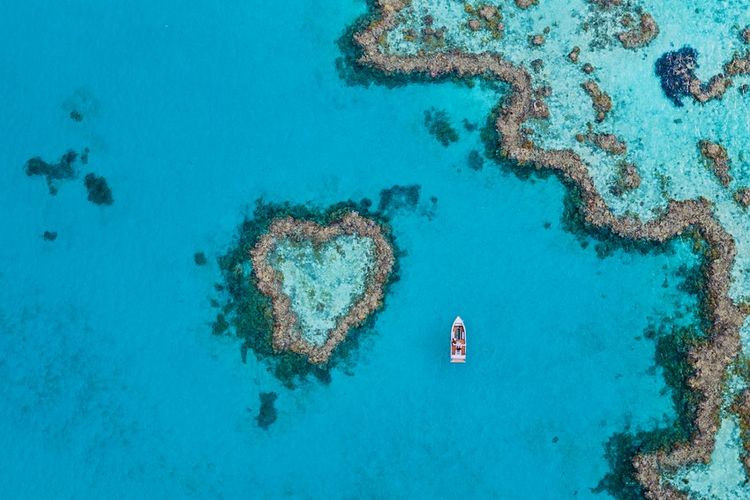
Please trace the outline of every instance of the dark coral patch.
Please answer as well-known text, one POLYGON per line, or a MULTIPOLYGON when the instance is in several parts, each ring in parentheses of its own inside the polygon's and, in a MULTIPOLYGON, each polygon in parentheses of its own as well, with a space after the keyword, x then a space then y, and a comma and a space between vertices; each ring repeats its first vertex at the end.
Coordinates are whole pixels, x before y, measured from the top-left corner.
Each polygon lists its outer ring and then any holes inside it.
POLYGON ((682 97, 690 95, 690 86, 691 82, 695 77, 694 71, 698 66, 697 60, 698 54, 696 50, 687 46, 685 46, 678 50, 665 53, 655 62, 655 70, 658 77, 660 78, 661 86, 666 96, 677 106, 683 106, 682 97))
POLYGON ((85 176, 84 181, 85 186, 88 192, 88 200, 98 205, 111 205, 113 201, 112 193, 105 178, 101 176, 97 176, 92 173, 90 173, 85 176))
POLYGON ((55 241, 58 235, 57 232, 53 231, 44 231, 43 235, 43 239, 47 241, 55 241))
POLYGON ((428 132, 432 135, 444 146, 449 146, 450 144, 459 140, 459 136, 457 131, 451 124, 447 112, 432 108, 424 112, 424 124, 428 132))
POLYGON ((476 150, 472 150, 469 154, 467 160, 468 165, 471 170, 478 171, 482 169, 484 165, 484 159, 482 155, 476 150))
POLYGON ((57 188, 55 181, 75 178, 77 175, 75 165, 78 155, 75 151, 69 150, 55 163, 49 163, 38 157, 33 157, 26 162, 24 169, 28 176, 42 176, 46 178, 49 191, 51 195, 57 194, 57 188))
POLYGON ((261 392, 259 395, 261 405, 256 419, 258 426, 265 430, 269 428, 277 419, 277 411, 275 407, 275 402, 278 396, 276 392, 261 392))
POLYGON ((394 185, 393 187, 381 190, 378 208, 379 212, 390 213, 396 210, 407 208, 415 208, 419 202, 421 186, 417 185, 410 185, 406 186, 394 185))
POLYGON ((207 263, 207 258, 204 252, 196 252, 194 255, 194 261, 196 265, 201 266, 206 265, 207 263))

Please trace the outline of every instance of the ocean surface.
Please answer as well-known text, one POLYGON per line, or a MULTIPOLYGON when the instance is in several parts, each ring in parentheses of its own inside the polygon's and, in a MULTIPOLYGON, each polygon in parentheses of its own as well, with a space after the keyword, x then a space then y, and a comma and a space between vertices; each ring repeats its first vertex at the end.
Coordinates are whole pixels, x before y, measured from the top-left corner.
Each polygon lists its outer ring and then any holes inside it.
POLYGON ((482 126, 501 94, 483 86, 411 84, 394 88, 346 85, 334 63, 342 54, 336 42, 366 8, 364 1, 276 3, 227 1, 109 2, 28 0, 7 2, 0 17, 0 263, 0 481, 4 498, 608 498, 591 490, 609 470, 604 447, 614 433, 652 428, 670 421, 675 413, 660 369, 653 370, 655 343, 642 336, 647 327, 694 308, 693 299, 678 289, 680 267, 697 261, 686 244, 676 243, 665 253, 643 254, 616 250, 604 259, 562 225, 565 188, 555 177, 523 180, 487 159, 479 172, 467 166, 469 152, 484 149, 478 130, 468 132, 461 120, 482 126), (258 199, 326 206, 342 200, 377 199, 382 188, 420 184, 418 209, 396 211, 391 224, 400 249, 400 280, 389 287, 385 306, 346 369, 334 369, 330 385, 313 381, 286 389, 252 356, 242 363, 239 340, 211 334, 220 272, 216 259, 232 245, 237 228, 258 199), (43 178, 26 176, 24 162, 36 156, 55 163, 67 150, 90 150, 79 179, 60 180, 52 197, 43 178), (470 353, 465 367, 447 363, 449 326, 458 313, 466 320, 470 353), (459 133, 460 140, 446 148, 425 130, 424 111, 443 109, 459 133), (115 203, 101 206, 89 202, 82 178, 89 171, 107 178, 115 203), (261 392, 277 392, 278 419, 265 430, 256 424, 261 392), (205 252, 209 264, 196 266, 194 253, 205 252), (46 230, 58 233, 54 242, 41 237, 46 230), (80 122, 69 118, 74 108, 84 115, 80 122))

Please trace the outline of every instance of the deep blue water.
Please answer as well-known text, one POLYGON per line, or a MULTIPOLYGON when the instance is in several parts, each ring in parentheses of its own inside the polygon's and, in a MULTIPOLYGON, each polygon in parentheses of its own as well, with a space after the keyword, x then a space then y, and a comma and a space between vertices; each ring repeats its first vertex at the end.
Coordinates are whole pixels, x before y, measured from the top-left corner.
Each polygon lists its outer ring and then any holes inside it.
POLYGON ((454 86, 348 87, 335 71, 336 40, 365 7, 364 2, 296 4, 186 1, 159 4, 140 0, 115 3, 27 1, 5 5, 0 20, 0 162, 2 169, 0 188, 0 371, 0 478, 6 498, 273 498, 501 497, 539 498, 586 497, 607 469, 603 443, 627 425, 648 428, 673 412, 660 372, 652 373, 654 343, 636 339, 651 320, 673 313, 679 292, 661 284, 685 259, 679 255, 640 256, 618 252, 603 260, 560 227, 564 189, 556 179, 522 181, 487 162, 480 173, 466 167, 468 150, 481 148, 478 133, 461 129, 461 118, 482 124, 499 96, 490 91, 454 86), (409 253, 401 260, 401 275, 348 374, 335 370, 330 386, 311 383, 292 391, 283 388, 254 360, 241 364, 238 341, 211 336, 213 284, 221 279, 215 258, 229 247, 238 224, 257 198, 319 205, 377 195, 382 188, 415 183, 438 200, 434 219, 403 211, 392 220, 399 245, 409 253), (81 179, 60 182, 58 196, 50 196, 43 179, 26 177, 22 165, 33 155, 56 161, 67 149, 91 148, 89 163, 80 169, 107 177, 115 204, 100 207, 88 202, 81 179), (433 106, 447 111, 462 135, 461 141, 445 149, 423 129, 423 111, 433 106), (448 326, 457 313, 465 319, 472 348, 466 367, 446 363, 448 326), (266 431, 255 425, 259 391, 278 391, 278 420, 266 431), (206 251, 210 265, 197 268, 192 259, 194 251, 206 251), (71 102, 84 111, 80 124, 69 118, 71 102), (44 230, 59 232, 54 243, 42 240, 44 230))

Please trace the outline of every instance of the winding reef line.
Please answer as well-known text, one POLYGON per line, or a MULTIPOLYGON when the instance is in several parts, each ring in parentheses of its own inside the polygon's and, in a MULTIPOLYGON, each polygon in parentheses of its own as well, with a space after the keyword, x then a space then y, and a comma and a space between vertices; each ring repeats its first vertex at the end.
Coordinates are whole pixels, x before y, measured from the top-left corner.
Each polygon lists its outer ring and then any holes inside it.
POLYGON ((746 316, 729 296, 732 267, 736 252, 734 239, 715 218, 710 202, 704 199, 677 201, 671 199, 665 212, 655 220, 644 223, 633 217, 626 216, 619 218, 613 214, 596 188, 585 164, 573 150, 545 150, 536 146, 522 131, 522 125, 528 118, 543 118, 547 112, 546 104, 533 92, 530 74, 522 67, 514 65, 493 53, 466 53, 456 50, 443 53, 397 56, 380 52, 381 41, 389 30, 397 26, 396 14, 408 4, 408 0, 377 0, 373 19, 367 27, 353 36, 363 52, 358 62, 390 75, 442 77, 449 75, 461 77, 479 77, 506 82, 510 87, 510 93, 503 102, 495 123, 501 153, 520 164, 558 172, 570 187, 577 187, 581 195, 581 209, 587 223, 626 239, 662 242, 694 230, 707 242, 709 249, 703 269, 706 286, 705 307, 710 323, 708 341, 694 348, 688 355, 688 360, 694 371, 688 385, 700 397, 690 442, 675 445, 671 450, 637 455, 632 460, 647 497, 657 499, 688 498, 685 494, 662 480, 662 473, 692 463, 709 461, 719 424, 724 373, 740 351, 740 329, 746 316))

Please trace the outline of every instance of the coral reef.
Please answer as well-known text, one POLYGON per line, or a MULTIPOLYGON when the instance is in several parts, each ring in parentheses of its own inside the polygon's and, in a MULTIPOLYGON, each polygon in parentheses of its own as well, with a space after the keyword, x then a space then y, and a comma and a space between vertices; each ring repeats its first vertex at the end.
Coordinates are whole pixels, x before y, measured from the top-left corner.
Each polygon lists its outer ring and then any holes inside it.
POLYGON ((413 209, 417 206, 420 198, 420 194, 421 186, 417 185, 412 185, 404 186, 396 185, 389 188, 381 190, 378 205, 378 211, 388 214, 406 207, 413 209))
POLYGON ((588 133, 582 137, 596 147, 612 155, 625 155, 627 152, 627 145, 614 134, 602 133, 595 133, 590 129, 588 133))
POLYGON ((194 255, 194 263, 199 266, 202 266, 207 264, 207 258, 204 252, 200 251, 201 252, 196 252, 194 255))
POLYGON ((593 80, 588 80, 581 85, 591 98, 593 107, 597 114, 596 117, 596 121, 599 122, 603 121, 612 108, 612 102, 610 97, 606 92, 602 91, 597 83, 593 80))
POLYGON ((652 15, 648 13, 641 13, 638 25, 628 30, 621 32, 616 35, 622 46, 628 49, 636 49, 648 45, 659 33, 659 29, 652 15))
POLYGON ((723 186, 728 187, 732 180, 732 178, 729 172, 730 168, 730 162, 728 154, 725 148, 720 144, 706 140, 702 140, 698 143, 698 147, 702 156, 707 162, 712 171, 723 186))
POLYGON ((43 239, 47 241, 53 241, 57 239, 58 233, 54 231, 44 231, 43 235, 43 239))
POLYGON ((84 184, 88 192, 88 200, 98 205, 111 205, 113 201, 112 193, 104 177, 89 173, 84 177, 84 184))
POLYGON ((453 129, 446 111, 432 109, 424 111, 424 124, 429 133, 435 137, 442 145, 448 147, 452 142, 457 142, 459 138, 458 133, 454 127, 453 129))
POLYGON ((480 4, 475 8, 469 4, 465 4, 465 10, 470 16, 467 26, 472 31, 488 30, 495 39, 500 39, 503 35, 504 26, 503 23, 503 16, 496 6, 485 4, 480 4))
POLYGON ((277 419, 277 411, 275 407, 275 402, 278 396, 276 392, 259 392, 260 406, 256 420, 258 426, 266 431, 277 419))
MULTIPOLYGON (((271 299, 259 289, 257 281, 252 278, 253 269, 248 255, 268 232, 274 222, 290 218, 295 220, 313 222, 323 226, 340 221, 346 214, 355 211, 369 220, 377 221, 381 228, 383 237, 387 238, 395 256, 399 255, 394 239, 389 230, 388 219, 384 214, 370 212, 371 202, 366 199, 358 203, 350 201, 336 204, 322 210, 299 205, 265 203, 261 199, 256 202, 252 217, 246 217, 239 228, 236 240, 218 260, 224 281, 216 286, 216 290, 225 295, 212 329, 215 334, 232 335, 241 340, 240 353, 244 363, 251 352, 257 360, 265 364, 270 372, 287 387, 292 388, 312 377, 323 383, 328 383, 331 378, 330 372, 335 366, 351 373, 361 337, 370 330, 375 316, 371 314, 364 324, 351 331, 332 353, 325 365, 311 364, 306 356, 290 350, 275 350, 273 339, 274 325, 274 312, 271 299)), ((388 282, 392 283, 398 280, 398 261, 395 260, 388 282)))
POLYGON ((636 189, 641 186, 641 179, 636 166, 632 163, 623 161, 619 163, 618 173, 615 185, 612 187, 612 191, 616 196, 620 196, 626 192, 636 189))
POLYGON ((750 53, 741 54, 735 53, 731 59, 724 66, 724 70, 727 75, 732 76, 746 75, 750 74, 750 53))
MULTIPOLYGON (((703 270, 705 295, 703 303, 707 325, 706 340, 687 346, 687 386, 696 406, 688 439, 672 446, 672 438, 652 449, 635 448, 631 464, 643 494, 651 498, 678 498, 684 496, 661 479, 664 472, 709 459, 718 427, 718 415, 722 401, 722 382, 727 368, 740 351, 739 329, 746 317, 729 295, 732 268, 736 252, 734 239, 717 220, 710 202, 702 198, 669 202, 658 218, 644 223, 632 215, 615 216, 596 187, 587 166, 574 151, 542 149, 530 142, 523 130, 524 122, 539 115, 530 75, 521 67, 494 53, 467 53, 457 49, 450 52, 408 55, 393 55, 382 49, 379 41, 384 34, 398 25, 397 12, 406 6, 402 0, 379 0, 374 19, 353 37, 361 50, 360 65, 377 69, 390 76, 398 75, 438 79, 452 75, 463 78, 481 77, 504 82, 509 86, 509 92, 496 112, 494 125, 500 154, 516 163, 518 168, 527 167, 555 172, 574 190, 586 225, 624 239, 661 243, 682 234, 687 234, 706 245, 703 270)), ((684 65, 675 72, 673 64, 661 62, 656 71, 666 77, 665 91, 677 104, 681 95, 689 93, 693 67, 684 65)), ((639 47, 652 39, 659 31, 650 15, 642 13, 638 27, 621 34, 620 41, 627 48, 639 47)))
POLYGON ((478 171, 482 169, 484 164, 484 159, 480 153, 476 150, 472 150, 469 154, 467 160, 468 165, 471 170, 478 171))
POLYGON ((76 178, 77 174, 75 167, 75 163, 79 155, 74 150, 69 150, 55 163, 48 163, 39 157, 35 157, 28 160, 24 167, 25 171, 28 176, 42 176, 46 178, 49 191, 51 195, 57 194, 57 187, 55 181, 76 178))
POLYGON ((573 63, 577 63, 579 58, 581 48, 577 46, 574 46, 572 50, 569 53, 567 57, 573 63))
POLYGON ((697 65, 697 50, 686 46, 676 51, 668 52, 664 54, 656 61, 655 70, 661 81, 662 88, 666 96, 673 101, 675 105, 679 106, 683 105, 681 98, 690 93, 690 84, 692 80, 696 78, 694 72, 697 65))
MULTIPOLYGON (((655 70, 661 81, 661 85, 664 92, 677 106, 682 106, 681 96, 691 95, 697 102, 704 103, 713 99, 721 99, 733 82, 730 78, 722 74, 714 75, 705 85, 695 75, 695 70, 698 66, 697 59, 697 50, 686 46, 678 50, 665 53, 656 62, 655 70)), ((725 70, 728 75, 733 75, 730 71, 725 70)))
POLYGON ((740 189, 735 192, 734 196, 735 200, 738 204, 744 208, 750 207, 750 188, 745 187, 740 189))
POLYGON ((337 345, 343 341, 351 329, 362 324, 368 316, 382 305, 384 287, 388 281, 394 260, 393 250, 377 223, 352 211, 343 215, 341 219, 322 226, 313 221, 299 220, 289 217, 274 221, 250 252, 257 288, 271 299, 273 311, 274 325, 272 340, 274 348, 279 351, 290 350, 306 356, 312 364, 321 364, 326 362, 337 345), (320 346, 306 339, 299 325, 300 321, 292 306, 291 300, 280 287, 284 277, 269 262, 270 255, 281 240, 310 241, 314 245, 321 245, 343 235, 352 235, 371 239, 374 245, 374 262, 363 294, 350 308, 345 316, 337 319, 336 326, 328 333, 325 342, 320 346))

